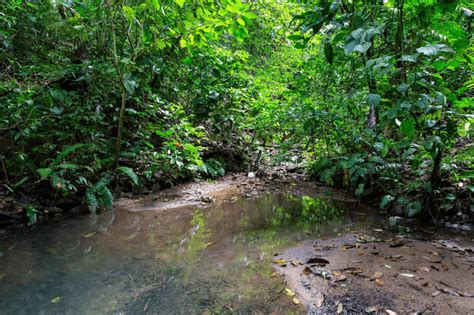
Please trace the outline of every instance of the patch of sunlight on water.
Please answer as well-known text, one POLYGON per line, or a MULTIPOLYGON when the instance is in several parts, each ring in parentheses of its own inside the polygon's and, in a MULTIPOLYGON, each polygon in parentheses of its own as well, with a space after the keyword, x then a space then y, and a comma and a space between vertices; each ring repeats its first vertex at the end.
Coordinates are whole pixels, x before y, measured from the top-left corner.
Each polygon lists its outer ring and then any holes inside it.
POLYGON ((234 202, 225 201, 206 208, 186 207, 163 211, 130 212, 125 209, 118 209, 95 216, 70 219, 25 233, 20 233, 7 242, 0 244, 0 251, 3 255, 0 259, 0 314, 64 314, 131 313, 192 314, 196 313, 233 312, 247 313, 256 312, 297 313, 302 311, 281 294, 285 284, 277 277, 271 277, 273 270, 272 258, 274 254, 305 239, 335 235, 351 229, 367 229, 377 216, 358 212, 359 205, 280 193, 274 193, 251 199, 241 198, 234 202))

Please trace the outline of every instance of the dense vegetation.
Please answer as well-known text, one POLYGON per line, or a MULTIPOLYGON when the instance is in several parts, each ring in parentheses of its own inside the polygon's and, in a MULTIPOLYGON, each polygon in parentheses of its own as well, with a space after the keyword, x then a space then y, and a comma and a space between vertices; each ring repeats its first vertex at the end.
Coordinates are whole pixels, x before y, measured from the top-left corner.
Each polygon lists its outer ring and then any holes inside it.
POLYGON ((310 176, 329 185, 348 189, 357 196, 378 204, 380 208, 409 216, 428 215, 435 223, 439 217, 462 210, 472 212, 474 148, 472 144, 473 98, 472 2, 465 0, 342 0, 338 1, 146 0, 49 0, 0 0, 0 181, 33 222, 44 207, 52 205, 67 209, 83 202, 91 211, 112 206, 113 194, 124 190, 141 193, 195 177, 220 177, 226 171, 247 170, 253 165, 252 154, 270 146, 279 148, 278 161, 293 157, 295 147, 303 156, 310 176))

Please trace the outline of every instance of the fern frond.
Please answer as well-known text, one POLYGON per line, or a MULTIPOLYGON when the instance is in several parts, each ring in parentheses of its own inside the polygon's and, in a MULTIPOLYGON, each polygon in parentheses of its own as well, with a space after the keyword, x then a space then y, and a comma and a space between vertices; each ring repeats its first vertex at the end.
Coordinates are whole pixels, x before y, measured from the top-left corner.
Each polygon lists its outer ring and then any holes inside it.
POLYGON ((60 163, 66 156, 72 153, 80 148, 85 146, 85 144, 81 143, 80 143, 69 146, 66 146, 57 156, 55 160, 50 164, 52 165, 56 165, 60 163))
POLYGON ((121 167, 117 167, 116 171, 119 173, 121 173, 127 175, 131 181, 134 186, 138 186, 139 184, 139 179, 137 175, 132 168, 123 166, 119 166, 121 167))
POLYGON ((93 187, 89 187, 86 191, 85 196, 85 200, 90 212, 95 214, 97 210, 98 206, 98 201, 94 193, 94 189, 93 187))
POLYGON ((113 197, 112 193, 108 187, 105 186, 104 185, 98 193, 100 194, 102 204, 106 207, 105 208, 109 210, 112 209, 113 205, 113 197))

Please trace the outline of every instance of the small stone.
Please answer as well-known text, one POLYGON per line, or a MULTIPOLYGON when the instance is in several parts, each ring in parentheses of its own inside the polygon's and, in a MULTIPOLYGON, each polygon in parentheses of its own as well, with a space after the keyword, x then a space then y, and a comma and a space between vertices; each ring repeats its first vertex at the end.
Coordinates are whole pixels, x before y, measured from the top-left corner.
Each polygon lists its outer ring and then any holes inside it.
POLYGON ((200 200, 201 202, 210 203, 213 201, 211 197, 207 195, 201 195, 200 200))

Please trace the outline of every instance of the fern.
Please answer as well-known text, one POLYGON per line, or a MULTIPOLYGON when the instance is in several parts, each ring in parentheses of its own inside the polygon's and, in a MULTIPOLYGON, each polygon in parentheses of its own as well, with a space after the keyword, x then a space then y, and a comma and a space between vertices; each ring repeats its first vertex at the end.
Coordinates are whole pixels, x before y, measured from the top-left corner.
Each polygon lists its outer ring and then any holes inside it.
POLYGON ((94 187, 90 187, 86 190, 85 197, 86 203, 91 213, 96 213, 98 206, 98 201, 95 195, 94 187))
POLYGON ((94 185, 88 187, 85 193, 85 201, 91 213, 96 213, 98 208, 102 206, 109 210, 113 208, 113 195, 107 185, 109 184, 110 180, 109 176, 104 176, 97 181, 94 185))
POLYGON ((132 168, 127 167, 123 166, 119 166, 121 167, 117 167, 116 171, 119 173, 121 173, 127 175, 131 181, 134 186, 138 186, 139 184, 139 179, 137 175, 132 168))
POLYGON ((112 209, 113 205, 113 197, 112 193, 108 187, 106 186, 102 186, 101 190, 99 191, 98 192, 100 196, 101 203, 105 206, 105 208, 109 210, 112 209))
POLYGON ((55 165, 56 165, 60 163, 66 156, 72 153, 78 149, 85 146, 85 144, 81 143, 80 143, 65 147, 57 156, 55 160, 50 164, 55 165))

